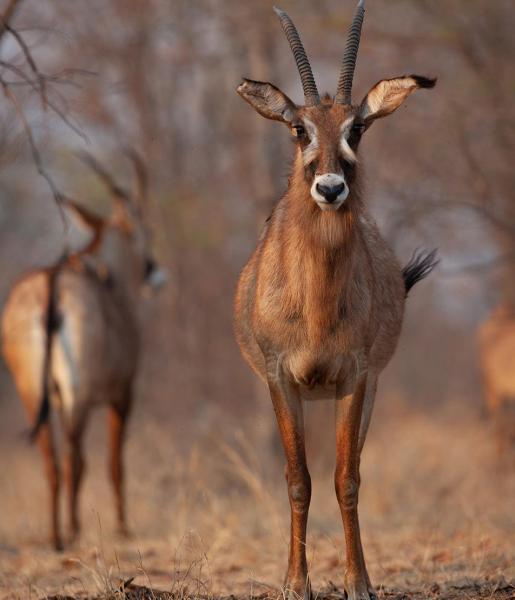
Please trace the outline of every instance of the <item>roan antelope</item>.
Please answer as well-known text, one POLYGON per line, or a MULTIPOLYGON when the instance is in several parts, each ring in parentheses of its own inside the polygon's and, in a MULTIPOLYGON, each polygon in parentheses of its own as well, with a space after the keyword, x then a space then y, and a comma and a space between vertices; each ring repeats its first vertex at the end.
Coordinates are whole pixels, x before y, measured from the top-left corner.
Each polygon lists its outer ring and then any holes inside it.
POLYGON ((68 209, 93 233, 91 241, 84 250, 62 257, 54 267, 35 270, 22 277, 11 290, 2 316, 3 353, 30 421, 44 460, 51 494, 52 542, 56 549, 63 548, 59 515, 60 469, 49 412, 51 408, 58 411, 63 432, 65 472, 68 491, 71 537, 76 537, 80 530, 78 499, 84 468, 82 437, 92 407, 104 403, 109 408, 110 469, 115 497, 119 531, 125 534, 126 524, 123 479, 122 449, 137 365, 139 346, 138 312, 142 283, 157 285, 163 282, 163 271, 158 269, 149 249, 150 240, 143 217, 146 181, 142 163, 132 155, 140 183, 136 197, 118 186, 106 171, 91 157, 84 158, 109 188, 114 203, 109 219, 103 220, 71 201, 67 201, 68 209))
POLYGON ((507 306, 499 306, 483 323, 479 330, 479 340, 480 362, 483 378, 483 386, 487 409, 495 430, 499 455, 515 451, 515 310, 507 306))
POLYGON ((395 111, 413 90, 433 87, 436 80, 414 75, 379 81, 358 106, 351 103, 351 89, 364 13, 364 0, 360 0, 350 29, 335 98, 319 96, 308 59, 294 24, 284 12, 275 8, 294 56, 304 89, 305 106, 298 106, 273 84, 244 79, 236 92, 264 117, 285 123, 295 138, 296 151, 287 191, 271 213, 256 249, 240 275, 235 302, 235 326, 237 339, 246 360, 268 385, 286 456, 286 478, 291 511, 291 534, 288 566, 285 584, 289 598, 311 596, 306 557, 306 531, 311 485, 305 452, 302 399, 335 398, 337 452, 335 486, 343 522, 347 550, 344 584, 349 600, 369 600, 376 597, 365 566, 358 521, 359 460, 372 413, 378 376, 393 355, 401 328, 406 295, 412 286, 430 272, 435 264, 435 252, 417 255, 402 270, 366 208, 360 183, 359 141, 372 122, 395 111))

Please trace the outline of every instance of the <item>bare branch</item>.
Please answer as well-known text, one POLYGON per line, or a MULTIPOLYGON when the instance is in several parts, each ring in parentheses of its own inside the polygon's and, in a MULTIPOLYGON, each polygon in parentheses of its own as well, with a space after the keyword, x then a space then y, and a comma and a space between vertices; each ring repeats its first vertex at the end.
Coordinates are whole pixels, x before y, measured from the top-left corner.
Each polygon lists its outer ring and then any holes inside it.
POLYGON ((45 111, 48 105, 47 98, 45 77, 41 74, 31 53, 27 45, 21 35, 7 23, 4 21, 4 29, 10 33, 14 37, 21 49, 29 66, 37 80, 39 84, 39 91, 43 108, 45 111))
POLYGON ((90 153, 83 151, 76 153, 77 157, 93 170, 108 189, 111 194, 115 197, 129 203, 131 202, 131 197, 129 193, 117 183, 113 177, 90 153))
MULTIPOLYGON (((21 0, 16 0, 9 3, 0 19, 0 40, 6 32, 13 36, 22 52, 25 62, 22 66, 5 61, 0 61, 0 67, 18 77, 20 81, 8 81, 0 75, 0 84, 6 97, 14 107, 28 140, 32 157, 38 172, 46 181, 58 206, 65 228, 67 227, 61 205, 64 197, 58 188, 50 174, 45 167, 31 127, 26 117, 20 102, 10 87, 24 85, 32 89, 38 96, 44 111, 51 110, 63 123, 84 140, 88 141, 87 137, 81 129, 69 117, 64 110, 49 97, 49 84, 59 84, 70 83, 77 86, 77 82, 67 81, 55 74, 48 76, 40 71, 29 47, 20 33, 11 26, 9 22, 21 0), (31 73, 27 74, 25 68, 26 64, 31 73)), ((75 70, 67 70, 67 74, 75 74, 75 70)), ((58 97, 62 102, 62 97, 55 91, 58 97)))
POLYGON ((21 122, 27 137, 32 157, 38 172, 46 181, 50 188, 53 196, 59 209, 61 218, 66 231, 68 226, 62 207, 62 203, 66 197, 60 191, 50 175, 45 168, 39 151, 34 138, 33 132, 16 97, 0 77, 0 84, 3 88, 4 94, 14 107, 21 122))
MULTIPOLYGON (((0 66, 18 75, 23 81, 17 82, 10 82, 3 79, 3 84, 9 87, 19 85, 26 85, 32 88, 36 93, 40 93, 40 89, 35 81, 31 80, 24 72, 21 68, 4 61, 0 61, 0 66)), ((55 103, 46 97, 45 101, 47 106, 73 131, 86 142, 89 142, 89 139, 85 133, 75 124, 71 120, 55 103)), ((48 79, 45 75, 42 79, 48 79)), ((59 83, 66 83, 63 81, 59 81, 59 83)), ((40 83, 39 78, 37 83, 40 83)))
POLYGON ((9 1, 2 15, 0 15, 0 40, 7 30, 7 26, 8 26, 16 11, 21 3, 21 0, 9 0, 9 1))

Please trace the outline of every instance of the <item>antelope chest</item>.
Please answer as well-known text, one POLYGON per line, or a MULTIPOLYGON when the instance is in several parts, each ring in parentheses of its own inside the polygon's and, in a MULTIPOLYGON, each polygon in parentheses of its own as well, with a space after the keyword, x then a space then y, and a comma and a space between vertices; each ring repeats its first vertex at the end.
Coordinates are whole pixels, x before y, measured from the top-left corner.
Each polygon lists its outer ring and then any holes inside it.
POLYGON ((296 352, 291 352, 280 358, 280 365, 282 372, 290 379, 303 388, 303 395, 307 399, 316 399, 330 397, 334 397, 336 385, 350 392, 354 387, 362 363, 359 351, 351 351, 332 354, 321 352, 308 352, 300 350, 296 352))
POLYGON ((334 397, 334 389, 337 384, 341 388, 352 390, 358 375, 364 368, 367 352, 362 341, 367 338, 367 319, 359 320, 345 316, 340 309, 328 310, 325 318, 309 320, 303 315, 293 318, 276 311, 269 312, 259 328, 263 334, 257 336, 258 342, 265 357, 269 375, 282 374, 303 388, 307 399, 334 397))

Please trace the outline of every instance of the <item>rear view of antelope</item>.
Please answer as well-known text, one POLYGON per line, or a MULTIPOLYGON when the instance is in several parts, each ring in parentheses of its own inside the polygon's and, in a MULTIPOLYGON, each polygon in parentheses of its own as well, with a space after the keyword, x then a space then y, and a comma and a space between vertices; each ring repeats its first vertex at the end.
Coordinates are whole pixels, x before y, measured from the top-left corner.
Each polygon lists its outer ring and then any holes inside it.
POLYGON ((515 451, 515 310, 508 306, 499 306, 482 324, 479 332, 480 356, 480 361, 483 377, 486 406, 494 427, 497 440, 498 453, 501 455, 515 451))
POLYGON ((84 466, 82 439, 91 408, 104 403, 109 409, 110 469, 114 489, 119 529, 123 534, 126 530, 123 484, 122 449, 128 414, 130 410, 139 349, 138 308, 142 283, 158 283, 160 275, 149 250, 149 238, 143 218, 146 179, 142 163, 133 156, 139 180, 138 194, 131 194, 117 185, 106 171, 91 157, 84 158, 109 188, 113 201, 112 212, 108 219, 102 220, 69 200, 68 206, 77 219, 92 230, 92 238, 86 249, 73 255, 65 256, 53 267, 34 271, 21 278, 12 289, 3 314, 3 353, 30 421, 44 460, 51 494, 52 542, 57 550, 63 546, 59 515, 60 469, 49 411, 53 408, 59 415, 63 433, 65 474, 68 491, 71 537, 76 537, 80 530, 78 501, 84 466))
POLYGON ((366 569, 358 521, 359 464, 375 398, 378 377, 394 353, 401 328, 406 296, 411 287, 433 269, 436 252, 416 257, 402 270, 369 214, 361 189, 358 149, 361 137, 376 119, 392 114, 415 89, 434 87, 435 80, 415 75, 383 80, 376 84, 358 105, 351 102, 351 89, 364 13, 364 0, 360 0, 350 29, 335 97, 320 97, 306 53, 292 20, 282 11, 275 8, 294 55, 303 86, 305 106, 297 105, 272 84, 245 79, 237 89, 239 95, 264 117, 285 123, 296 141, 295 156, 287 190, 270 217, 254 253, 240 275, 235 302, 235 325, 237 338, 244 357, 268 385, 286 456, 286 478, 291 511, 291 531, 289 557, 285 584, 289 598, 311 596, 305 545, 311 486, 305 451, 302 400, 317 398, 335 399, 336 409, 336 457, 335 487, 343 522, 346 545, 345 589, 349 600, 370 600, 376 596, 366 569))

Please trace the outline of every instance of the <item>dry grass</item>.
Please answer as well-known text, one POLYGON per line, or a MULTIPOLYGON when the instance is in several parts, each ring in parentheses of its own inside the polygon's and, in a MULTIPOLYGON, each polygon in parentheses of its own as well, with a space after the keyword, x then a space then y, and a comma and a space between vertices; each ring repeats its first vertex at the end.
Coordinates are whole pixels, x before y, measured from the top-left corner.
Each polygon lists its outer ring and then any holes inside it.
MULTIPOLYGON (((80 543, 61 554, 52 553, 45 541, 47 520, 46 489, 36 451, 26 447, 14 437, 6 439, 0 453, 0 597, 8 599, 44 598, 59 594, 71 597, 134 598, 204 598, 233 594, 240 597, 278 596, 286 562, 288 533, 288 507, 282 473, 282 460, 276 460, 269 436, 247 430, 240 435, 224 430, 223 420, 214 432, 196 440, 175 439, 167 428, 148 419, 138 426, 133 422, 128 449, 129 473, 128 494, 133 536, 129 541, 114 538, 111 496, 103 463, 104 445, 97 416, 88 439, 88 471, 82 500, 83 536, 80 543)), ((515 589, 506 584, 514 579, 515 499, 515 473, 511 465, 499 465, 487 427, 479 421, 423 416, 404 412, 373 425, 363 458, 360 509, 365 549, 372 578, 380 590, 380 598, 514 598, 515 589)), ((341 523, 332 485, 330 450, 331 435, 314 431, 309 446, 321 448, 312 462, 313 489, 308 548, 313 585, 322 599, 341 598, 344 553, 341 523)))

